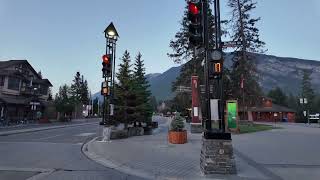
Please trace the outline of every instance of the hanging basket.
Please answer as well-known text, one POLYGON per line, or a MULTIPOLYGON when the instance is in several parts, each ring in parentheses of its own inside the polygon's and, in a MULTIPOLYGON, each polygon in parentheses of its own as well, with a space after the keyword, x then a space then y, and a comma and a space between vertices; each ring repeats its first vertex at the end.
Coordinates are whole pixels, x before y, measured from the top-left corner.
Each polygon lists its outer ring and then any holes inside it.
POLYGON ((187 131, 185 130, 183 131, 169 131, 168 135, 168 139, 170 143, 175 144, 183 144, 187 143, 187 131))

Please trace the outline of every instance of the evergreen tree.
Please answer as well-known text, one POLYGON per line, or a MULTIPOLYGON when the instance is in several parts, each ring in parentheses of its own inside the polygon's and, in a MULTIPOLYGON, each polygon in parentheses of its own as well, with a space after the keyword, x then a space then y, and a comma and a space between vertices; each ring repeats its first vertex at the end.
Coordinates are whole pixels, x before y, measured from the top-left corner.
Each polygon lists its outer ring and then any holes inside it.
POLYGON ((80 72, 77 72, 74 78, 73 82, 71 86, 71 91, 72 99, 74 100, 75 104, 79 104, 80 103, 84 104, 88 104, 89 100, 89 93, 87 80, 84 79, 83 75, 80 74, 80 72))
POLYGON ((81 86, 82 88, 81 79, 82 81, 80 72, 77 72, 73 80, 73 83, 71 85, 71 95, 74 101, 77 103, 81 102, 81 86))
POLYGON ((297 97, 290 93, 288 97, 287 103, 287 107, 291 108, 292 109, 297 111, 298 109, 298 97, 297 97))
MULTIPOLYGON (((178 86, 190 86, 191 82, 191 76, 196 74, 199 78, 199 83, 204 85, 204 66, 201 66, 205 56, 204 52, 199 54, 195 57, 195 48, 190 44, 189 39, 190 36, 189 31, 188 8, 188 2, 185 9, 184 14, 180 23, 181 26, 179 31, 175 35, 174 39, 170 41, 169 45, 172 49, 173 53, 168 53, 168 56, 173 59, 174 62, 177 63, 187 62, 182 68, 179 76, 176 81, 172 85, 172 91, 175 91, 178 86)), ((215 31, 214 16, 211 9, 209 8, 208 12, 209 42, 209 48, 213 49, 215 44, 215 31)), ((190 107, 190 104, 187 104, 183 107, 174 102, 172 108, 185 109, 190 107)), ((176 99, 180 100, 183 95, 182 94, 178 95, 178 93, 176 99)), ((191 97, 190 97, 184 101, 191 102, 191 97)), ((209 0, 209 3, 212 4, 212 0, 209 0)))
POLYGON ((315 96, 315 95, 314 91, 312 87, 311 81, 311 77, 312 71, 306 70, 304 70, 303 73, 303 75, 301 87, 301 98, 307 98, 308 103, 304 106, 311 112, 313 112, 315 110, 314 106, 315 100, 314 102, 315 96))
POLYGON ((151 104, 150 99, 151 93, 149 89, 150 85, 145 77, 145 71, 144 64, 143 62, 141 53, 138 53, 135 60, 134 69, 133 76, 134 74, 134 88, 136 95, 137 114, 138 116, 137 120, 141 125, 141 122, 150 123, 151 123, 152 112, 153 113, 151 104))
POLYGON ((128 124, 131 124, 135 122, 137 118, 137 115, 135 109, 136 108, 135 101, 136 95, 135 97, 134 82, 132 75, 132 71, 130 69, 130 64, 131 58, 129 52, 126 50, 123 55, 121 59, 122 61, 118 72, 116 75, 118 82, 115 86, 116 104, 116 118, 118 122, 123 123, 124 123, 126 128, 128 124))
MULTIPOLYGON (((188 9, 188 3, 186 3, 184 14, 180 23, 181 27, 179 31, 175 34, 174 40, 171 40, 169 46, 171 47, 173 51, 172 53, 168 53, 168 56, 173 59, 174 62, 179 63, 180 63, 192 60, 197 61, 202 61, 204 57, 204 53, 200 54, 200 56, 198 57, 194 57, 195 52, 195 48, 190 45, 189 38, 190 37, 189 30, 188 9)), ((210 38, 209 36, 209 47, 212 48, 214 47, 214 35, 215 31, 214 27, 214 17, 212 13, 212 11, 209 7, 208 13, 209 31, 210 38)), ((213 3, 211 2, 213 1, 209 0, 209 3, 213 3)), ((185 1, 188 2, 188 0, 185 1)))
POLYGON ((64 113, 62 114, 68 113, 72 113, 74 105, 72 100, 70 92, 70 87, 66 84, 60 87, 59 88, 59 92, 56 94, 55 99, 54 101, 57 112, 64 113))
POLYGON ((261 18, 252 18, 251 15, 252 11, 256 8, 256 3, 251 0, 229 0, 228 5, 231 9, 232 17, 229 23, 232 31, 231 36, 232 41, 241 43, 236 46, 233 53, 233 64, 231 74, 231 81, 232 95, 234 98, 241 99, 243 95, 245 98, 245 103, 244 105, 248 106, 253 105, 257 102, 260 95, 262 94, 260 86, 258 83, 258 79, 256 71, 256 57, 253 53, 259 52, 263 53, 264 42, 260 40, 259 35, 259 30, 256 26, 256 24, 261 18), (241 82, 243 82, 243 91, 241 91, 241 82))
POLYGON ((286 106, 287 106, 287 97, 279 87, 276 87, 276 88, 269 91, 268 96, 268 97, 272 98, 274 103, 279 105, 286 106))
POLYGON ((84 78, 82 75, 81 88, 81 92, 80 99, 83 105, 84 104, 89 104, 89 93, 87 80, 84 80, 84 78))
POLYGON ((152 96, 150 100, 150 104, 151 102, 153 112, 157 112, 157 109, 158 105, 157 100, 155 96, 152 96))

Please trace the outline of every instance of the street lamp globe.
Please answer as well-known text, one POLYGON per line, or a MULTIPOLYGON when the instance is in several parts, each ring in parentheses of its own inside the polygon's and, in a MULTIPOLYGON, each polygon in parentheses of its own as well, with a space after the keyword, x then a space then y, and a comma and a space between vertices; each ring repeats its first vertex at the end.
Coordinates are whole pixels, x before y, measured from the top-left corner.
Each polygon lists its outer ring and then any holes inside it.
POLYGON ((116 40, 119 36, 117 31, 115 27, 112 22, 111 22, 107 28, 106 28, 104 32, 105 34, 105 38, 113 39, 116 40))

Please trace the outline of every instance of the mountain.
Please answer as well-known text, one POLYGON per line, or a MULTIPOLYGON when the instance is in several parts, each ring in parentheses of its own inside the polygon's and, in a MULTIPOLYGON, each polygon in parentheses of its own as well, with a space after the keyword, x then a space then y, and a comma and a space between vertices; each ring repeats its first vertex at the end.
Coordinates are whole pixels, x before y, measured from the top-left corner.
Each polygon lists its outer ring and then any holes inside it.
MULTIPOLYGON (((171 85, 179 75, 181 66, 177 67, 173 67, 163 73, 156 73, 148 74, 145 76, 148 81, 150 85, 150 89, 152 93, 152 94, 156 96, 157 100, 170 99, 174 96, 173 95, 171 91, 171 85)), ((99 93, 101 92, 98 92, 92 95, 93 100, 94 99, 99 98, 99 102, 103 102, 103 96, 99 93)))
MULTIPOLYGON (((317 92, 320 88, 320 61, 309 60, 293 58, 272 56, 273 55, 255 54, 257 61, 256 61, 259 78, 259 82, 265 93, 277 86, 284 90, 287 94, 291 93, 295 95, 298 95, 301 85, 302 73, 304 69, 311 70, 313 71, 312 76, 311 75, 313 88, 317 92)), ((147 79, 148 79, 151 86, 151 91, 154 96, 159 100, 171 99, 173 97, 173 93, 171 91, 171 85, 179 75, 182 66, 171 68, 167 71, 161 74, 150 74, 146 75, 147 79)), ((231 55, 227 54, 225 58, 225 63, 226 67, 230 68, 232 64, 231 55)))
POLYGON ((171 92, 171 88, 172 82, 174 82, 179 75, 180 74, 181 66, 177 66, 179 67, 173 67, 161 74, 153 75, 148 74, 146 77, 150 85, 150 89, 152 93, 156 98, 157 100, 161 100, 170 99, 173 97, 173 93, 171 92))

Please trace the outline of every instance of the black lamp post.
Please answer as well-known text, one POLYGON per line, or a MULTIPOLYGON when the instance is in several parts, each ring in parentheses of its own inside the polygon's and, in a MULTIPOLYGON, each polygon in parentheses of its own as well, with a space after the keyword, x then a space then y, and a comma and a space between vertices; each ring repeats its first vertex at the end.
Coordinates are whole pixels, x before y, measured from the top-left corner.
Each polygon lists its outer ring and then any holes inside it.
POLYGON ((99 124, 104 125, 108 123, 110 124, 111 117, 114 116, 114 104, 113 106, 114 100, 114 90, 115 70, 116 49, 116 43, 119 37, 119 35, 115 27, 112 22, 111 22, 105 30, 104 32, 106 40, 106 55, 112 58, 110 58, 111 62, 111 74, 107 74, 103 73, 104 82, 101 84, 104 84, 104 88, 106 88, 107 86, 108 92, 107 94, 102 94, 104 95, 103 110, 103 118, 101 123, 99 124), (109 97, 108 102, 107 101, 107 96, 109 97))

